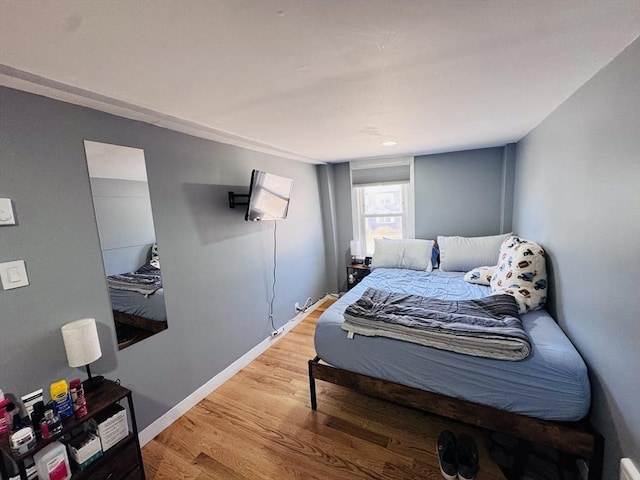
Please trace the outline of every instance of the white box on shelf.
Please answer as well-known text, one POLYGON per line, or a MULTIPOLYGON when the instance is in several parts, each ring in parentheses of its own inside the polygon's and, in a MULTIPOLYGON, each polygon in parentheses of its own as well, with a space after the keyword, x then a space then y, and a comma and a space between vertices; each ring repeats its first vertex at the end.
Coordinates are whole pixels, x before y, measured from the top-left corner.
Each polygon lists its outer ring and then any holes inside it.
POLYGON ((71 440, 68 444, 70 455, 80 469, 83 469, 94 461, 102 456, 102 451, 100 438, 92 433, 87 433, 71 440))
POLYGON ((114 405, 96 419, 98 426, 98 434, 102 447, 103 452, 105 452, 127 436, 129 431, 127 416, 125 409, 119 405, 114 405))

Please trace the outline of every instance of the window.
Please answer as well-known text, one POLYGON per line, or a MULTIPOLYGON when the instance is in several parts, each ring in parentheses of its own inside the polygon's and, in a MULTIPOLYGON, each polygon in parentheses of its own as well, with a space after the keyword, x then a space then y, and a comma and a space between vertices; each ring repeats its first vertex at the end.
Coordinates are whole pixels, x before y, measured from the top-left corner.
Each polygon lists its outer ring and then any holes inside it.
POLYGON ((353 229, 353 238, 360 243, 360 251, 372 256, 375 244, 374 238, 390 238, 395 239, 415 237, 414 226, 413 158, 399 158, 354 162, 350 162, 352 195, 353 229))

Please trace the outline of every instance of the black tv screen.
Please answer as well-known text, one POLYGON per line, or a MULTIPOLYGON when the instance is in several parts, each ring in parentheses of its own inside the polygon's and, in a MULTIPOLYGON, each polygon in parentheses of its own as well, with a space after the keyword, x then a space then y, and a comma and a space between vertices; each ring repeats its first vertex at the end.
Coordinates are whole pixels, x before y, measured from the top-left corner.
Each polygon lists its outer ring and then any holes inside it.
POLYGON ((288 178, 257 170, 252 170, 248 206, 245 218, 248 221, 285 219, 287 217, 293 180, 288 178))

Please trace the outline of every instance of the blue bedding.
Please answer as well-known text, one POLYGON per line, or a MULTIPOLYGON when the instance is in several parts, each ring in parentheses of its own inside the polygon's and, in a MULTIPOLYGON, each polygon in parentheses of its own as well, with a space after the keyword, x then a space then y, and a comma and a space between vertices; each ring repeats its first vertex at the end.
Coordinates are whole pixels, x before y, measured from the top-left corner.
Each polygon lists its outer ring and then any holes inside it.
POLYGON ((474 299, 486 296, 490 293, 489 287, 467 283, 463 279, 464 274, 456 272, 423 272, 399 269, 377 269, 330 307, 318 320, 315 336, 316 352, 322 360, 339 368, 520 414, 547 420, 576 421, 587 415, 590 403, 590 387, 586 366, 577 351, 550 315, 544 310, 529 312, 521 316, 532 346, 530 356, 517 362, 483 358, 451 352, 393 339, 358 335, 350 340, 342 328, 343 314, 348 305, 355 302, 368 287, 384 290, 449 300, 474 299))
POLYGON ((109 288, 112 306, 113 310, 134 315, 159 322, 167 322, 167 317, 165 306, 163 287, 147 297, 138 292, 109 288))

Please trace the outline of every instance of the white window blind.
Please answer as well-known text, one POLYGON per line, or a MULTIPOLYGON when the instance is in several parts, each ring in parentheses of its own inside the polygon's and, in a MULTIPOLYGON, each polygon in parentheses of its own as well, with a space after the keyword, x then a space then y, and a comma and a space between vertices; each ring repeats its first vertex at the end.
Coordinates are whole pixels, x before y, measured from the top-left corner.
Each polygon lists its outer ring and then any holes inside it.
POLYGON ((371 186, 389 184, 402 184, 409 183, 411 179, 411 165, 407 162, 406 164, 388 165, 354 168, 351 173, 352 187, 371 186))

